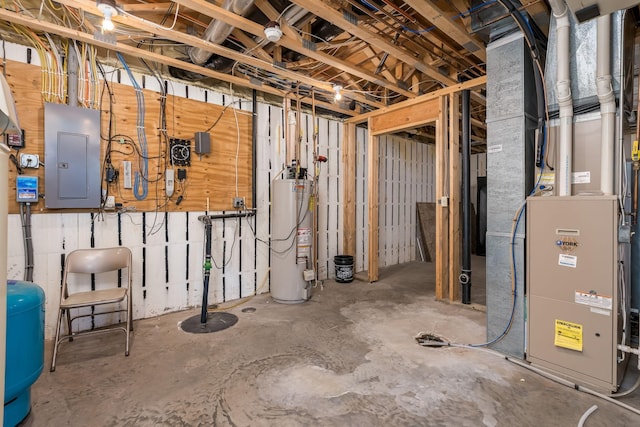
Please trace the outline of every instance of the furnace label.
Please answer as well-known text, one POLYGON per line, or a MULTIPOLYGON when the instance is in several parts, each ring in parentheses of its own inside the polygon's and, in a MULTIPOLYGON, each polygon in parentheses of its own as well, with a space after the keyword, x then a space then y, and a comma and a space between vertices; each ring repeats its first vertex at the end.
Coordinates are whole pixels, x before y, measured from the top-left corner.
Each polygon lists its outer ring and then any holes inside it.
POLYGON ((611 310, 613 306, 613 302, 612 297, 608 296, 601 295, 594 292, 575 291, 575 297, 574 299, 575 303, 603 309, 611 310))
POLYGON ((577 256, 562 253, 560 254, 559 255, 559 259, 558 264, 561 266, 575 268, 577 267, 577 256))
POLYGON ((583 344, 583 327, 582 325, 566 321, 555 319, 555 337, 554 344, 555 346, 569 349, 582 352, 583 344))

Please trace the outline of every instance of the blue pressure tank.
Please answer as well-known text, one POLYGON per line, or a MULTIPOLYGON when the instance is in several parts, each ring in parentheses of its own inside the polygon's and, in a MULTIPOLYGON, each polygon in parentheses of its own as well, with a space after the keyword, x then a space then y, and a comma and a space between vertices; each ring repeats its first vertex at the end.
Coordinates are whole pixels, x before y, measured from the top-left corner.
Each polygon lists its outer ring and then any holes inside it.
POLYGON ((30 412, 30 387, 37 379, 41 373, 44 365, 44 324, 45 316, 44 312, 45 296, 44 291, 39 286, 29 282, 14 281, 8 280, 7 285, 6 359, 5 377, 4 426, 16 427, 30 412))

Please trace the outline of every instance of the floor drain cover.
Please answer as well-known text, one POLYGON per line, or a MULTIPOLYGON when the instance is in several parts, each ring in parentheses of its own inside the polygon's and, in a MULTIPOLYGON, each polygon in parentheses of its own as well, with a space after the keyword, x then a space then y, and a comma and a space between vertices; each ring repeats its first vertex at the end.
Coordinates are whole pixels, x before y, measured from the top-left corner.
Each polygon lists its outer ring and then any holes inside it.
POLYGON ((200 314, 191 317, 183 321, 180 326, 183 331, 190 333, 210 333, 220 331, 228 328, 236 324, 238 320, 238 317, 232 314, 223 312, 208 313, 207 323, 200 323, 200 314))
POLYGON ((416 337, 416 341, 423 346, 427 346, 440 347, 450 345, 447 341, 440 337, 436 335, 428 333, 421 333, 416 337))
POLYGON ((244 313, 252 313, 256 311, 256 308, 252 307, 247 307, 241 310, 244 313))

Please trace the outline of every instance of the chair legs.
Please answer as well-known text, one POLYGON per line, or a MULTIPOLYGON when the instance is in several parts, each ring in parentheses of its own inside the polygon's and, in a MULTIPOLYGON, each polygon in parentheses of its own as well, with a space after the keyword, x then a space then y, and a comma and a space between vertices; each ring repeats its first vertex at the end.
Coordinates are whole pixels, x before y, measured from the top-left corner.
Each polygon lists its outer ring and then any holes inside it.
MULTIPOLYGON (((59 309, 58 312, 56 331, 51 362, 50 372, 54 372, 56 367, 56 360, 60 342, 66 339, 72 342, 73 338, 71 324, 70 309, 59 309), (61 339, 61 331, 63 322, 65 322, 67 327, 67 335, 64 335, 61 339)), ((121 327, 117 328, 124 331, 126 335, 125 356, 129 356, 130 340, 130 336, 133 329, 133 323, 132 304, 131 300, 127 297, 126 307, 126 328, 121 327)), ((83 332, 83 334, 90 333, 88 332, 83 332)))
POLYGON ((125 356, 129 356, 129 348, 130 332, 133 330, 132 313, 131 295, 127 295, 127 311, 126 316, 127 318, 126 333, 125 356))
MULTIPOLYGON (((56 332, 54 343, 54 345, 51 365, 50 369, 50 373, 55 371, 56 363, 57 352, 60 339, 60 331, 62 320, 62 309, 59 309, 58 312, 56 332)), ((68 309, 67 311, 67 316, 68 314, 68 309)))

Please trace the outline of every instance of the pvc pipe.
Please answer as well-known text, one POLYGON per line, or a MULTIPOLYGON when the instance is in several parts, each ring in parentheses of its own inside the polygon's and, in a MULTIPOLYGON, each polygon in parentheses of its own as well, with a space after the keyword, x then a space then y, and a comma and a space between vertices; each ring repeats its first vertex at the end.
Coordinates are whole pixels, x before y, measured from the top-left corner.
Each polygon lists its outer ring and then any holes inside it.
POLYGON ((569 52, 570 54, 570 25, 568 8, 564 0, 549 0, 556 20, 557 42, 557 80, 556 84, 557 96, 560 109, 559 114, 560 121, 559 150, 557 183, 559 196, 571 196, 572 158, 573 130, 573 107, 571 90, 569 52))
POLYGON ((614 183, 613 178, 614 150, 615 124, 616 105, 615 98, 611 82, 612 81, 610 60, 611 46, 611 15, 606 15, 597 18, 597 51, 596 74, 596 89, 598 98, 600 102, 601 122, 601 183, 600 187, 603 194, 608 195, 613 194, 614 183))
POLYGON ((589 416, 598 409, 598 406, 597 405, 593 405, 586 411, 585 412, 581 417, 578 424, 578 427, 582 427, 585 425, 584 424, 589 416))

